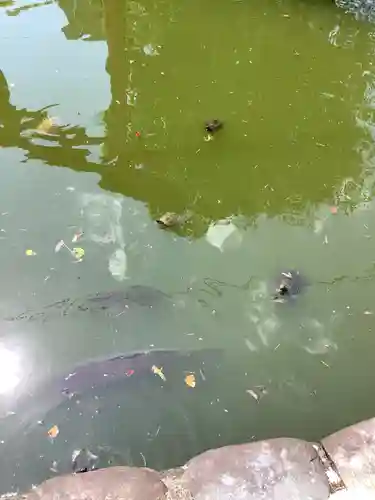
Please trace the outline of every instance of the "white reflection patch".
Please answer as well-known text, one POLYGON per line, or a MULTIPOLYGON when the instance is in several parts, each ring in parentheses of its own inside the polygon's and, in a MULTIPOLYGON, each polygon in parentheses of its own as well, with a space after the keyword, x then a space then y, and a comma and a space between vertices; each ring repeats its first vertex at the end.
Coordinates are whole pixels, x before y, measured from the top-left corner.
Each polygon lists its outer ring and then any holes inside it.
POLYGON ((18 355, 14 352, 6 348, 0 344, 0 394, 4 394, 9 392, 13 390, 19 383, 21 379, 20 374, 20 360, 18 355))

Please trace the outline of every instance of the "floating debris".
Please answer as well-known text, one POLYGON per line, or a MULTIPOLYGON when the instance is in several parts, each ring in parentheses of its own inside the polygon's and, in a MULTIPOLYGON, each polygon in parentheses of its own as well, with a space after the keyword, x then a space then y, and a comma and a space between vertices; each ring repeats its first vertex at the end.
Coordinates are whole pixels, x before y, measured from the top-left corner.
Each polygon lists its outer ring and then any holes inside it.
POLYGON ((213 134, 220 130, 223 126, 223 124, 220 120, 216 119, 212 119, 214 120, 207 121, 205 124, 205 129, 207 133, 213 134))
POLYGON ((79 247, 74 247, 72 250, 69 246, 68 247, 64 241, 65 240, 59 240, 55 247, 55 251, 56 253, 60 251, 64 246, 78 262, 81 262, 85 254, 85 250, 83 248, 79 247))
POLYGON ((268 394, 268 392, 264 385, 258 385, 254 387, 257 390, 251 389, 245 391, 258 403, 262 397, 268 394))
POLYGON ((338 208, 335 206, 331 206, 330 209, 331 214, 335 215, 336 214, 338 213, 338 208))
POLYGON ((26 256, 33 256, 37 255, 37 253, 31 249, 27 249, 25 252, 26 256))
POLYGON ((140 453, 140 457, 141 456, 143 462, 143 466, 146 467, 147 467, 147 463, 144 455, 141 451, 140 453))
POLYGON ((76 242, 83 236, 84 232, 83 231, 79 231, 75 233, 72 239, 73 244, 74 243, 76 242))
POLYGON ((188 374, 187 374, 184 380, 185 380, 185 382, 188 387, 195 388, 196 384, 196 379, 194 374, 192 373, 188 374))
POLYGON ((252 397, 253 397, 258 404, 259 402, 259 398, 260 400, 259 396, 254 390, 250 389, 245 391, 251 396, 252 397))
POLYGON ((55 459, 51 464, 50 471, 54 473, 58 473, 58 463, 55 459))
POLYGON ((77 260, 81 261, 85 254, 85 250, 83 248, 79 247, 75 247, 72 249, 72 253, 77 260))
POLYGON ((89 449, 75 449, 72 454, 72 470, 74 474, 87 472, 96 468, 97 463, 99 459, 99 457, 91 452, 89 449))
POLYGON ((144 54, 148 56, 155 56, 159 55, 159 52, 151 45, 153 44, 148 44, 144 46, 143 49, 144 54))
POLYGON ((60 251, 63 246, 65 246, 65 244, 63 240, 61 240, 56 244, 55 249, 55 251, 56 253, 60 251))
POLYGON ((328 368, 330 368, 330 364, 329 366, 325 361, 321 360, 320 359, 320 363, 324 366, 328 368))
POLYGON ((52 439, 55 439, 58 435, 60 431, 57 425, 53 425, 47 432, 48 436, 52 439))
POLYGON ((166 381, 166 378, 163 372, 163 368, 161 366, 160 368, 155 365, 153 365, 151 369, 154 374, 159 376, 163 381, 166 381))

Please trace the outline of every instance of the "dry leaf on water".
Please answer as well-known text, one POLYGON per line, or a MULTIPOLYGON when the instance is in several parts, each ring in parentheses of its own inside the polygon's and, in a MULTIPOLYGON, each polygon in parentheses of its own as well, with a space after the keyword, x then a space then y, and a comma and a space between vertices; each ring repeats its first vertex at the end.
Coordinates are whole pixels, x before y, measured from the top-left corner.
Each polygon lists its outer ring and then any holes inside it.
POLYGON ((53 425, 47 432, 49 437, 53 439, 57 437, 59 433, 59 429, 57 425, 53 425))
POLYGON ((194 374, 192 373, 190 373, 186 375, 184 380, 187 386, 193 388, 196 386, 196 379, 194 374))
POLYGON ((154 374, 159 376, 163 381, 166 381, 166 378, 163 372, 163 368, 161 366, 160 368, 155 365, 153 365, 151 369, 154 374))

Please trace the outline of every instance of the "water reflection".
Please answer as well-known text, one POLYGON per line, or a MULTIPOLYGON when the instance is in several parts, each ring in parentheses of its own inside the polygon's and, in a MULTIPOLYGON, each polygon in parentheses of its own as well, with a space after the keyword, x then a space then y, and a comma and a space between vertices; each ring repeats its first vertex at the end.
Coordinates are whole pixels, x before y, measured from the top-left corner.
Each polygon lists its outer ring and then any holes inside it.
MULTIPOLYGON (((35 8, 53 4, 53 0, 45 0, 47 1, 32 3, 18 7, 13 7, 6 10, 7 15, 10 16, 17 16, 21 14, 22 13, 35 8)), ((10 0, 8 4, 14 6, 14 0, 10 0)), ((0 5, 0 7, 4 5, 3 1, 0 5)))
MULTIPOLYGON (((262 65, 259 69, 265 76, 253 80, 249 91, 245 55, 253 43, 251 26, 244 31, 243 39, 238 40, 236 30, 228 31, 226 44, 237 46, 236 78, 227 80, 227 69, 232 63, 225 55, 219 62, 205 66, 208 61, 215 61, 216 50, 206 29, 198 34, 201 47, 192 46, 200 66, 199 73, 176 54, 188 44, 178 37, 178 23, 168 23, 171 18, 177 20, 190 10, 178 11, 171 0, 159 11, 159 5, 147 8, 138 2, 121 3, 115 0, 107 0, 81 6, 69 1, 60 1, 58 5, 64 10, 68 22, 63 31, 68 40, 106 41, 108 49, 106 68, 110 79, 111 101, 103 116, 106 129, 104 137, 90 137, 82 126, 60 127, 56 137, 41 141, 28 138, 20 139, 20 126, 6 126, 12 143, 27 150, 27 159, 41 159, 48 164, 101 173, 101 187, 107 190, 118 192, 147 203, 153 218, 166 211, 184 212, 189 206, 198 216, 193 224, 184 230, 185 235, 201 236, 207 231, 212 220, 219 220, 240 212, 251 219, 261 212, 273 216, 285 212, 289 222, 300 224, 305 220, 307 203, 313 206, 331 198, 342 177, 357 178, 360 174, 357 158, 347 138, 356 136, 355 125, 350 121, 351 91, 344 83, 348 77, 347 68, 357 64, 359 52, 320 50, 321 59, 306 53, 302 59, 295 56, 302 47, 294 47, 292 57, 283 51, 277 56, 285 59, 279 78, 285 79, 285 102, 289 102, 287 110, 277 97, 262 65), (204 142, 203 124, 211 107, 229 124, 222 136, 209 143, 204 142), (172 54, 167 46, 152 59, 148 55, 169 36, 179 41, 172 54), (320 78, 326 67, 334 63, 337 71, 332 82, 320 78), (101 161, 95 163, 87 160, 94 146, 101 146, 101 161), (317 80, 307 85, 304 74, 317 74, 317 80), (207 85, 213 81, 218 89, 214 99, 207 85), (300 106, 301 95, 310 102, 307 110, 300 106), (337 161, 338 140, 345 162, 337 161), (170 76, 165 76, 164 68, 171 68, 170 76), (309 86, 316 90, 312 95, 309 86)), ((345 40, 353 36, 363 45, 363 36, 343 17, 340 21, 340 36, 345 40)), ((308 35, 312 43, 320 43, 313 19, 317 12, 311 9, 308 35)), ((15 116, 9 107, 9 89, 3 84, 6 89, 3 107, 7 111, 8 121, 15 116)), ((335 46, 338 33, 327 24, 325 28, 335 46)), ((290 30, 299 28, 301 17, 289 19, 290 30)), ((219 20, 211 12, 212 30, 219 20)))
POLYGON ((15 352, 5 347, 4 343, 0 343, 0 394, 3 395, 8 394, 15 390, 17 386, 20 382, 22 377, 21 362, 19 355, 15 352))
POLYGON ((88 137, 83 127, 66 125, 54 126, 52 134, 46 134, 37 130, 43 120, 48 119, 48 112, 52 105, 36 111, 25 109, 19 109, 11 103, 11 93, 4 73, 0 70, 0 108, 3 114, 0 129, 0 147, 16 147, 24 151, 27 160, 37 159, 49 165, 69 167, 73 164, 80 165, 82 169, 92 170, 86 157, 90 154, 89 145, 99 145, 103 142, 101 138, 88 137))

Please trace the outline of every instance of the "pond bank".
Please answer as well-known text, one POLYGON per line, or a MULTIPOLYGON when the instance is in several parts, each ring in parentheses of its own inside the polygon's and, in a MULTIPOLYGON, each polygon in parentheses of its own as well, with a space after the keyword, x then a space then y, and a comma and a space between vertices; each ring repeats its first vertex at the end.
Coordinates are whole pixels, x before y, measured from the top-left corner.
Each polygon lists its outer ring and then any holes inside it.
POLYGON ((326 437, 316 444, 292 438, 279 438, 238 445, 227 446, 214 450, 207 451, 195 457, 181 467, 159 473, 151 469, 134 467, 113 467, 79 474, 62 476, 48 480, 24 496, 24 500, 52 500, 57 494, 68 500, 79 499, 102 500, 106 498, 128 500, 152 500, 225 499, 230 498, 276 500, 307 499, 314 500, 359 498, 364 499, 373 497, 375 488, 375 455, 372 448, 375 434, 375 418, 352 425, 326 437))

